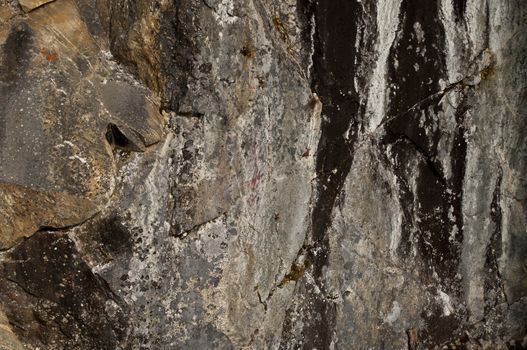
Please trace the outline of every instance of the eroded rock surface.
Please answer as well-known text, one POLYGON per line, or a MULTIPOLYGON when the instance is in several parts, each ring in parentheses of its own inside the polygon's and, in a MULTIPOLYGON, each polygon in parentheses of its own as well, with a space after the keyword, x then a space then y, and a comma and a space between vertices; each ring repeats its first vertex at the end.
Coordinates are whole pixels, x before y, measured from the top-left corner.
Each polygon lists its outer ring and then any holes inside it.
POLYGON ((96 41, 88 30, 74 1, 58 1, 35 9, 25 16, 16 13, 16 9, 4 6, 5 29, 0 40, 2 44, 2 63, 0 67, 1 93, 1 123, 0 177, 1 187, 0 221, 2 228, 0 248, 9 248, 21 237, 31 235, 40 228, 51 227, 57 228, 77 224, 93 216, 112 194, 116 169, 113 161, 112 146, 138 151, 161 140, 163 120, 154 96, 133 78, 121 70, 101 43, 96 41))
POLYGON ((518 348, 527 347, 527 197, 526 53, 527 7, 523 1, 451 0, 338 1, 212 0, 104 0, 0 1, 0 347, 8 349, 226 349, 231 348, 336 349, 518 348))

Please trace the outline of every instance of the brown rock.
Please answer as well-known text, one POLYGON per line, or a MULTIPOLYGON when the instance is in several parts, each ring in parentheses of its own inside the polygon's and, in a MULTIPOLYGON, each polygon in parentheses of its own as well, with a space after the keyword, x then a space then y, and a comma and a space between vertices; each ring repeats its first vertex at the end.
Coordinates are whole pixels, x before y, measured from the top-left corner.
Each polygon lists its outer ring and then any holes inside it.
POLYGON ((55 0, 19 0, 19 3, 22 8, 25 12, 29 12, 41 6, 51 2, 55 0))
POLYGON ((75 196, 62 192, 49 192, 37 191, 13 184, 6 184, 0 183, 0 250, 8 248, 17 242, 20 238, 29 236, 36 231, 42 228, 59 228, 76 224, 94 215, 97 210, 95 203, 87 199, 75 196))
POLYGON ((92 35, 96 22, 89 29, 73 0, 58 0, 39 7, 24 17, 17 17, 5 6, 0 14, 7 22, 0 27, 0 61, 0 164, 0 193, 3 198, 1 209, 0 248, 9 248, 18 238, 30 235, 41 227, 63 227, 80 223, 93 215, 112 193, 116 169, 111 148, 121 148, 141 152, 161 139, 163 120, 155 98, 130 75, 120 69, 106 50, 107 44, 92 35))
POLYGON ((9 321, 1 308, 0 310, 0 349, 5 350, 20 350, 24 349, 23 345, 20 342, 17 337, 13 332, 9 323, 9 321))

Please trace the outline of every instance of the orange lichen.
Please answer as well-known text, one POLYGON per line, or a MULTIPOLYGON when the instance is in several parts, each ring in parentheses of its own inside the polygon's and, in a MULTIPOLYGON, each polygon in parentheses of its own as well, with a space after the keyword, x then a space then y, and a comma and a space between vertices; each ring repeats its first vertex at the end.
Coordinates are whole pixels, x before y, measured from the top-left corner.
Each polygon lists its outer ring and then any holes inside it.
POLYGON ((41 47, 39 51, 40 53, 47 61, 52 62, 58 59, 58 54, 52 51, 50 51, 44 47, 41 47))
POLYGON ((58 55, 55 53, 51 52, 46 55, 46 59, 50 62, 54 61, 58 59, 58 55))

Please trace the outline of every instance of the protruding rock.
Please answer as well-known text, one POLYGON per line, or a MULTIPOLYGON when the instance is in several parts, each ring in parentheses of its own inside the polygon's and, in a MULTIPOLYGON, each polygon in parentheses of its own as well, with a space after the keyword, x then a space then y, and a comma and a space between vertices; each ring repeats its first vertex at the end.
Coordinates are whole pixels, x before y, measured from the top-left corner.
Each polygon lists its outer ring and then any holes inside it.
POLYGON ((22 8, 25 12, 29 12, 41 6, 56 0, 18 0, 19 3, 22 8))
POLYGON ((2 197, 1 210, 0 246, 6 248, 20 237, 29 236, 41 227, 59 228, 80 223, 94 214, 107 200, 113 191, 116 166, 113 159, 112 148, 116 144, 109 144, 106 136, 108 124, 117 125, 121 133, 135 145, 129 150, 140 151, 161 140, 163 121, 156 98, 133 77, 120 68, 105 49, 105 45, 93 37, 73 0, 57 0, 29 13, 25 18, 10 16, 10 30, 0 33, 0 122, 0 179, 2 197))

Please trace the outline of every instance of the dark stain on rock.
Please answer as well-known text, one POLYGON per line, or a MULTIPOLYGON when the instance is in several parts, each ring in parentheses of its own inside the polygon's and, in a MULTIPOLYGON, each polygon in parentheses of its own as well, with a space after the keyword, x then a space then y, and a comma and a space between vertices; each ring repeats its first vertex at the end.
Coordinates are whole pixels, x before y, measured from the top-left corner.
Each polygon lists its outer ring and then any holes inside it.
POLYGON ((0 144, 5 140, 6 130, 6 118, 5 114, 9 104, 9 99, 16 94, 17 87, 12 87, 25 76, 30 64, 32 53, 33 33, 30 27, 25 22, 21 22, 17 25, 12 27, 4 43, 0 48, 0 140, 0 144))
POLYGON ((394 172, 397 176, 400 193, 400 200, 404 215, 403 216, 401 243, 397 250, 403 259, 409 254, 412 244, 418 244, 419 252, 424 261, 425 274, 430 276, 435 272, 450 285, 455 281, 460 247, 457 240, 462 239, 458 232, 456 236, 456 242, 452 242, 450 234, 454 226, 449 220, 449 210, 452 203, 451 198, 457 201, 458 197, 449 195, 448 186, 443 177, 435 170, 431 162, 427 161, 421 150, 405 135, 397 135, 388 133, 383 142, 393 145, 392 152, 393 156, 394 172), (419 177, 414 190, 410 185, 414 173, 419 177), (417 236, 413 237, 411 232, 417 232, 417 236), (416 169, 411 165, 415 163, 416 169), (419 220, 414 220, 415 216, 419 220), (414 203, 418 203, 417 207, 414 203))
POLYGON ((126 254, 132 254, 133 240, 132 234, 128 228, 124 225, 122 220, 117 216, 113 215, 100 221, 94 231, 98 233, 100 246, 108 253, 114 256, 126 254))
POLYGON ((451 226, 449 223, 448 213, 450 209, 447 192, 447 187, 438 178, 426 163, 421 163, 418 167, 418 180, 416 184, 416 199, 419 204, 415 209, 419 220, 417 224, 418 234, 417 239, 419 251, 424 261, 427 276, 432 276, 435 272, 450 287, 452 282, 453 284, 459 258, 456 246, 451 244, 450 240, 451 226))
POLYGON ((507 302, 503 279, 500 272, 499 265, 499 259, 502 254, 502 211, 500 203, 501 195, 502 170, 500 169, 497 178, 491 206, 491 219, 494 226, 494 230, 491 236, 489 244, 487 246, 486 252, 485 269, 486 273, 484 285, 484 294, 485 300, 484 313, 487 314, 493 310, 500 302, 507 302))
MULTIPOLYGON (((438 159, 439 142, 444 132, 441 128, 440 118, 442 93, 438 81, 445 76, 444 29, 439 18, 439 3, 435 0, 420 1, 404 0, 401 5, 400 26, 390 53, 389 77, 390 97, 389 114, 395 116, 386 125, 386 135, 382 141, 391 145, 392 162, 401 190, 400 202, 405 214, 403 219, 402 247, 399 253, 407 254, 412 244, 417 246, 424 281, 431 281, 437 273, 443 290, 450 295, 459 296, 461 292, 459 281, 456 277, 460 260, 463 225, 462 206, 466 151, 464 117, 468 109, 465 103, 464 91, 452 92, 461 94, 461 102, 455 114, 456 125, 451 153, 451 175, 447 178, 438 159), (408 184, 415 181, 415 192, 408 184)), ((449 316, 443 316, 439 306, 431 305, 429 310, 421 316, 427 321, 419 336, 425 344, 436 345, 448 339, 457 329, 461 321, 462 310, 458 310, 449 316)))
POLYGON ((95 275, 80 257, 74 243, 64 234, 57 232, 40 232, 16 247, 1 265, 0 278, 0 301, 10 322, 22 326, 13 328, 20 339, 35 347, 47 348, 92 349, 115 349, 125 339, 127 326, 127 305, 111 291, 105 281, 95 275))
POLYGON ((323 102, 321 136, 317 150, 316 167, 317 176, 321 185, 319 189, 319 198, 315 206, 313 214, 313 242, 324 242, 326 230, 331 221, 331 213, 335 199, 340 191, 351 166, 353 158, 353 153, 351 148, 356 138, 357 124, 356 117, 359 106, 354 84, 355 68, 350 62, 355 61, 355 40, 358 24, 349 20, 353 18, 356 22, 360 17, 360 4, 354 1, 346 2, 346 6, 329 1, 318 2, 315 13, 316 29, 316 37, 315 52, 313 57, 312 88, 320 97, 323 102), (351 128, 348 139, 343 135, 348 128, 351 128), (351 91, 351 94, 341 94, 342 91, 351 91))
MULTIPOLYGON (((458 260, 461 253, 461 247, 463 239, 464 226, 463 215, 463 208, 464 188, 463 184, 466 170, 466 163, 467 147, 465 123, 465 117, 470 108, 467 100, 466 91, 461 91, 459 104, 455 112, 455 118, 456 126, 454 132, 454 139, 450 153, 451 157, 451 176, 447 184, 449 189, 447 193, 448 201, 451 205, 454 222, 448 221, 449 230, 456 230, 451 243, 454 245, 450 247, 450 259, 453 264, 452 269, 457 266, 456 260, 458 260)), ((450 276, 452 279, 454 276, 450 276)))
MULTIPOLYGON (((395 42, 391 49, 391 56, 389 68, 390 84, 390 115, 398 116, 388 122, 386 126, 387 135, 383 142, 396 145, 396 141, 404 139, 415 149, 395 147, 392 151, 395 156, 402 159, 415 157, 420 158, 414 198, 404 195, 402 207, 407 207, 409 198, 420 204, 413 209, 419 218, 419 222, 413 225, 418 233, 417 242, 428 274, 436 273, 449 284, 453 282, 459 261, 459 242, 461 236, 461 199, 459 198, 464 174, 464 160, 466 148, 462 126, 462 117, 465 111, 459 111, 455 117, 458 124, 455 139, 459 144, 454 147, 453 176, 450 182, 446 179, 440 163, 437 159, 438 145, 442 133, 437 120, 440 109, 439 102, 443 95, 436 92, 440 91, 439 81, 444 75, 444 29, 439 20, 437 0, 427 0, 426 5, 421 2, 413 0, 403 0, 401 7, 401 22, 395 42), (452 224, 449 219, 449 210, 452 203, 455 210, 456 222, 452 224), (453 225, 460 226, 454 242, 449 239, 453 225), (455 190, 453 195, 448 194, 455 190)), ((412 170, 394 169, 404 188, 410 180, 412 170)), ((403 232, 403 238, 410 237, 410 232, 403 232)), ((407 222, 404 228, 409 228, 407 222)))
POLYGON ((391 88, 389 94, 390 101, 389 108, 389 115, 399 115, 410 109, 414 105, 439 91, 439 79, 444 78, 445 56, 445 40, 444 29, 439 17, 439 4, 437 0, 403 0, 401 4, 400 17, 400 23, 394 43, 391 49, 388 68, 389 80, 388 84, 391 88))
POLYGON ((419 349, 432 349, 438 347, 438 348, 443 344, 456 337, 457 332, 457 328, 461 320, 460 320, 456 314, 444 315, 442 305, 439 305, 436 301, 432 301, 430 305, 422 312, 421 316, 425 321, 424 327, 418 331, 418 339, 419 349))
POLYGON ((411 245, 409 241, 412 229, 416 228, 420 235, 416 239, 428 270, 427 274, 437 272, 451 292, 458 290, 458 283, 455 278, 463 236, 463 218, 462 214, 463 182, 465 171, 466 143, 465 139, 464 116, 468 109, 462 94, 462 100, 455 114, 456 126, 451 154, 451 175, 449 179, 445 178, 440 164, 436 159, 441 130, 433 123, 439 112, 438 104, 442 95, 438 95, 416 108, 387 123, 387 135, 383 141, 394 146, 393 151, 395 172, 398 179, 403 210, 403 231, 399 254, 404 257, 408 255, 411 245), (407 166, 416 155, 422 159, 419 169, 416 193, 412 193, 408 185, 412 172, 407 166), (418 223, 413 221, 414 213, 420 218, 418 223), (413 206, 414 201, 419 203, 418 207, 413 206), (424 129, 420 124, 424 119, 424 129))
POLYGON ((198 46, 195 42, 196 38, 200 38, 195 33, 200 30, 193 23, 197 14, 201 7, 201 1, 185 0, 176 1, 171 11, 164 12, 161 18, 161 31, 159 35, 161 50, 160 56, 161 66, 161 71, 165 80, 163 105, 168 109, 175 111, 179 110, 179 101, 186 95, 188 88, 189 75, 193 70, 193 65, 192 58, 196 52, 198 46))
MULTIPOLYGON (((358 1, 337 2, 330 0, 324 0, 316 2, 306 0, 298 2, 305 20, 314 17, 315 31, 312 76, 312 88, 323 101, 321 135, 316 155, 316 169, 318 181, 318 198, 313 208, 311 239, 313 246, 307 249, 308 257, 317 287, 309 283, 305 283, 305 314, 303 320, 303 341, 304 347, 324 349, 329 348, 332 341, 335 324, 336 311, 334 303, 326 298, 325 278, 322 271, 329 261, 329 239, 326 232, 331 223, 331 214, 336 199, 350 170, 353 159, 353 146, 357 136, 359 104, 354 80, 356 71, 354 63, 357 57, 355 42, 360 24, 362 7, 358 1), (349 128, 349 137, 345 138, 344 134, 349 128), (321 293, 316 292, 316 288, 320 288, 321 293)), ((293 325, 286 321, 284 328, 285 335, 293 325)))
POLYGON ((25 75, 30 63, 32 54, 33 33, 30 27, 25 22, 21 22, 12 28, 7 37, 5 43, 1 46, 2 62, 0 66, 0 81, 5 84, 13 83, 25 75))
POLYGON ((386 140, 391 140, 391 142, 399 138, 406 138, 422 156, 432 171, 444 182, 445 180, 441 164, 436 156, 441 135, 441 130, 438 129, 438 113, 441 109, 439 103, 444 94, 439 94, 423 100, 417 105, 391 119, 386 123, 385 127, 387 134, 386 140))
POLYGON ((426 274, 431 276, 435 272, 452 288, 455 284, 455 276, 459 262, 460 246, 462 239, 462 215, 461 210, 462 192, 461 188, 464 175, 464 143, 460 142, 458 146, 454 147, 454 155, 460 153, 459 159, 453 160, 452 172, 454 176, 448 181, 444 178, 443 173, 428 153, 419 147, 417 143, 405 134, 393 133, 388 131, 382 142, 393 145, 391 162, 394 167, 394 172, 397 176, 400 193, 400 200, 403 211, 402 234, 401 243, 397 250, 402 258, 408 256, 412 243, 418 243, 419 251, 425 263, 426 274), (411 185, 413 174, 417 174, 415 193, 411 185), (450 220, 449 212, 453 208, 454 223, 450 220), (417 232, 417 237, 412 237, 412 232, 417 232), (416 164, 417 168, 413 168, 412 164, 416 164), (455 235, 450 236, 454 229, 455 235), (413 217, 418 217, 417 222, 413 217))
POLYGON ((453 3, 454 11, 456 19, 457 22, 462 21, 465 13, 466 7, 466 1, 468 0, 451 0, 453 3))

